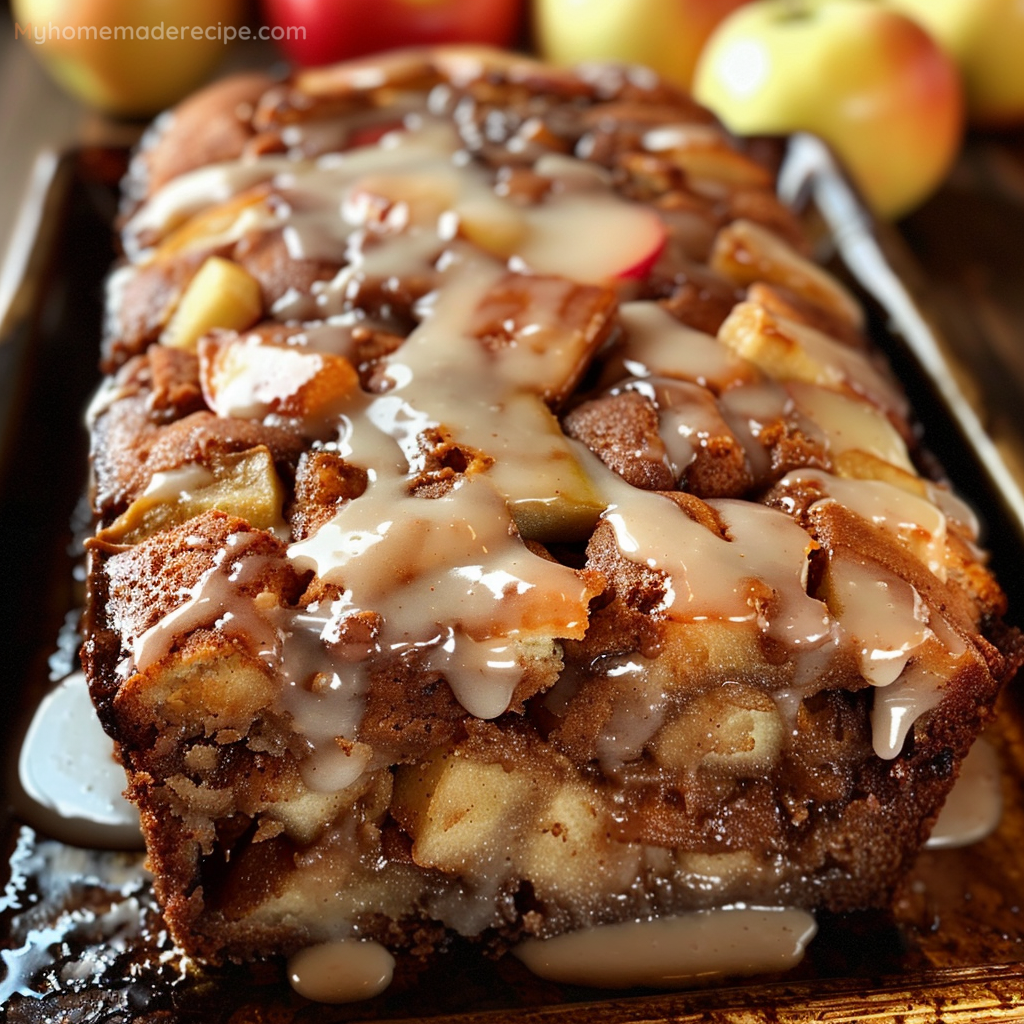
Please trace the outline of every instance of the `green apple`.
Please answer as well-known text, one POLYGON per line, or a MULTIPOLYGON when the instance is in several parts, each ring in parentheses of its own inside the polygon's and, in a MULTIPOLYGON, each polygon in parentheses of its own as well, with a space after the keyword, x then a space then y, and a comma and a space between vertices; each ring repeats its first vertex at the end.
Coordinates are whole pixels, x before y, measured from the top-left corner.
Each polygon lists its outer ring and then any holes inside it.
POLYGON ((1024 4, 1017 0, 885 0, 889 6, 917 20, 952 56, 962 71, 966 92, 969 121, 981 125, 1005 125, 1024 121, 1024 4))
POLYGON ((224 56, 227 42, 238 37, 238 27, 244 15, 245 0, 13 0, 15 35, 33 50, 50 75, 66 90, 89 105, 118 116, 146 116, 171 105, 204 81, 224 56))
POLYGON ((535 33, 541 56, 556 63, 570 65, 588 61, 613 61, 647 65, 669 80, 688 90, 702 45, 715 26, 730 12, 750 0, 535 0, 533 9, 535 33))
POLYGON ((964 112, 963 87, 955 63, 915 21, 871 0, 760 0, 735 11, 719 25, 706 44, 695 74, 694 95, 738 134, 816 133, 832 145, 875 211, 886 218, 902 215, 924 200, 944 178, 959 149, 963 134, 964 112))

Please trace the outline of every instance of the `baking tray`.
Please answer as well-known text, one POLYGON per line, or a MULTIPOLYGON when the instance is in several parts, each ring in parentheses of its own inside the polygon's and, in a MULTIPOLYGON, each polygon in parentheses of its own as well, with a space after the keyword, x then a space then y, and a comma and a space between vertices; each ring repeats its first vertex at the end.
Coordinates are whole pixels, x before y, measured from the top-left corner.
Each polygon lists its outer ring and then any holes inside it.
MULTIPOLYGON (((1024 720, 1024 688, 1019 681, 1002 695, 998 724, 989 737, 1002 761, 1005 812, 996 833, 967 849, 924 852, 890 912, 824 916, 804 962, 790 973, 676 993, 610 993, 555 985, 533 977, 510 956, 495 965, 459 948, 429 973, 400 974, 389 991, 373 1001, 337 1007, 310 1004, 289 990, 277 963, 204 972, 180 957, 167 938, 137 856, 78 850, 50 841, 21 822, 11 808, 12 778, 2 828, 5 894, 0 902, 3 1020, 32 1021, 275 1024, 369 1020, 427 1020, 442 1024, 566 1024, 638 1022, 856 1021, 1024 1021, 1024 720)), ((111 261, 117 184, 128 154, 122 149, 87 148, 41 159, 23 214, 22 246, 7 308, 0 310, 0 372, 7 383, 0 485, 5 538, 2 648, 5 745, 10 763, 32 707, 73 659, 73 619, 82 597, 75 532, 86 525, 80 505, 87 452, 81 413, 95 384, 103 276, 111 261)), ((986 409, 975 381, 928 319, 928 287, 895 234, 871 224, 825 148, 812 138, 796 137, 785 146, 780 182, 791 202, 804 209, 822 245, 866 297, 875 336, 889 353, 918 410, 928 445, 978 510, 1011 600, 1011 620, 1021 624, 1024 602, 1024 499, 1016 467, 1024 436, 1011 429, 996 444, 982 426, 986 409)))

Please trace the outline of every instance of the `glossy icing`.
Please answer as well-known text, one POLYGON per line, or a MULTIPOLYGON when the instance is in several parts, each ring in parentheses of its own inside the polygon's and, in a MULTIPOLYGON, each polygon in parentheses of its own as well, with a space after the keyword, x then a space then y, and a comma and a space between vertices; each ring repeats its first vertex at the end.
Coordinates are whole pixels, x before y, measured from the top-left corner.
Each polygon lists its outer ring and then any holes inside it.
POLYGON ((817 929, 813 917, 803 910, 785 909, 724 908, 645 921, 629 922, 588 928, 547 940, 527 940, 514 950, 515 955, 539 976, 564 983, 614 989, 635 987, 678 988, 719 977, 784 971, 798 964, 817 929))
MULTIPOLYGON (((360 611, 378 612, 383 623, 373 651, 415 656, 442 672, 461 704, 479 718, 503 714, 523 674, 524 642, 580 636, 586 627, 588 591, 575 573, 525 548, 517 532, 546 541, 584 537, 600 518, 612 525, 622 555, 664 575, 663 615, 685 621, 743 621, 789 648, 796 662, 814 650, 818 669, 848 643, 859 648, 864 677, 878 688, 896 684, 916 647, 935 637, 920 597, 901 582, 860 579, 852 566, 833 569, 832 602, 806 593, 808 560, 817 545, 786 513, 748 502, 710 500, 726 532, 718 538, 661 497, 625 486, 596 460, 578 457, 543 402, 572 378, 595 342, 564 326, 558 314, 566 278, 588 288, 620 288, 633 272, 632 245, 642 263, 665 242, 654 212, 617 195, 606 172, 573 157, 548 154, 533 166, 544 183, 539 201, 512 200, 495 187, 484 167, 466 158, 452 123, 429 112, 411 113, 375 145, 312 158, 273 155, 191 172, 165 186, 128 224, 128 237, 146 239, 136 258, 151 259, 199 218, 212 218, 212 238, 240 231, 255 209, 283 232, 292 258, 330 258, 345 263, 335 279, 281 301, 276 314, 307 321, 284 349, 255 335, 232 343, 245 347, 228 376, 204 362, 206 399, 220 415, 287 416, 369 473, 369 486, 313 535, 289 546, 293 565, 341 588, 329 614, 321 608, 322 634, 360 611), (312 408, 306 393, 328 386, 324 360, 351 357, 348 294, 381 275, 417 275, 431 286, 417 307, 418 322, 398 349, 380 362, 378 394, 350 390, 312 408), (480 465, 439 498, 417 499, 414 482, 425 466, 423 436, 432 429, 481 457, 480 465), (530 281, 529 319, 500 327, 509 333, 496 346, 479 334, 480 311, 519 278, 530 281), (257 184, 264 190, 255 204, 243 200, 257 184), (238 210, 230 225, 215 211, 238 210)), ((905 445, 882 410, 902 408, 902 399, 865 357, 811 328, 786 321, 786 336, 810 361, 833 367, 834 383, 775 382, 742 349, 684 326, 652 302, 625 302, 618 313, 623 335, 611 364, 629 377, 615 386, 639 391, 656 405, 669 466, 679 478, 712 433, 736 436, 755 478, 769 469, 762 434, 767 423, 787 419, 838 457, 852 448, 913 475, 905 445)), ((231 571, 209 572, 184 605, 135 641, 135 671, 167 653, 172 638, 200 624, 250 632, 261 655, 284 669, 289 680, 287 706, 301 724, 304 683, 291 650, 310 631, 279 614, 230 608, 231 571)), ((885 483, 801 469, 782 482, 816 487, 913 549, 941 579, 945 571, 946 518, 931 492, 919 497, 885 483)), ((349 660, 334 673, 338 683, 310 700, 333 724, 314 730, 334 761, 333 739, 356 740, 368 660, 349 660)), ((876 751, 892 757, 914 718, 935 701, 920 677, 903 681, 876 705, 876 751)), ((653 152, 672 141, 652 132, 653 152)), ((343 779, 356 764, 345 754, 343 779)))
POLYGON ((138 810, 121 795, 126 786, 124 770, 114 759, 110 742, 94 713, 84 675, 79 671, 63 679, 38 705, 21 747, 17 766, 21 793, 16 795, 19 813, 46 833, 65 842, 94 848, 139 849, 142 844, 138 810))
POLYGON ((394 959, 386 949, 377 942, 343 939, 306 948, 290 958, 287 968, 289 982, 297 993, 313 1001, 330 1004, 339 1004, 363 1000, 380 994, 390 985, 394 968, 394 959))

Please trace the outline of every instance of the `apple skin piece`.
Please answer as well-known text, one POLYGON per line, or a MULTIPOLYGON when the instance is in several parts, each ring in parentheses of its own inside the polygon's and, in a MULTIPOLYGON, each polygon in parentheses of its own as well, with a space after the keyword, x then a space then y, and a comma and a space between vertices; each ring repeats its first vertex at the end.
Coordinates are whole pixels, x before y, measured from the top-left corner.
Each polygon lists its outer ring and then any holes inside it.
POLYGON ((750 0, 535 0, 533 11, 536 36, 541 55, 554 63, 569 65, 591 61, 627 62, 646 65, 684 89, 689 89, 701 49, 713 29, 729 13, 750 0))
POLYGON ((1017 0, 885 0, 886 5, 918 21, 955 60, 962 73, 965 87, 969 122, 980 126, 1007 126, 1024 122, 1024 5, 1017 0))
POLYGON ((650 224, 651 232, 650 246, 646 254, 642 256, 635 262, 618 271, 614 277, 621 280, 642 280, 648 275, 655 265, 663 252, 667 241, 667 234, 659 220, 657 224, 650 224), (660 226, 661 232, 657 231, 660 226))
POLYGON ((200 338, 215 328, 242 330, 251 326, 259 320, 262 314, 262 301, 259 283, 241 266, 221 257, 210 257, 205 261, 187 286, 160 340, 165 345, 195 351, 200 338))
POLYGON ((808 130, 833 146, 876 214, 893 219, 916 207, 942 182, 960 148, 964 125, 963 89, 955 63, 919 25, 899 13, 867 0, 759 0, 725 18, 708 41, 695 74, 694 96, 720 117, 731 130, 741 135, 777 134, 808 130))
POLYGON ((148 116, 165 109, 200 85, 220 63, 227 52, 226 41, 244 19, 245 0, 13 0, 12 11, 16 25, 26 30, 25 40, 47 71, 61 87, 89 105, 116 116, 148 116), (158 31, 158 38, 125 38, 123 32, 130 27, 135 32, 144 27, 148 35, 158 31), (99 38, 102 30, 109 29, 109 39, 99 38), (199 39, 192 37, 193 28, 203 33, 199 39))

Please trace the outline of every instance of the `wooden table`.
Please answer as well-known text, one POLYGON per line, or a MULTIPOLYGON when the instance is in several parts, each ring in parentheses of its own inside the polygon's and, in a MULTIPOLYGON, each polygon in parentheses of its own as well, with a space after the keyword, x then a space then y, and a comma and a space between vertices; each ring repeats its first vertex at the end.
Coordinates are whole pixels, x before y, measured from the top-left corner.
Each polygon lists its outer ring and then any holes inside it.
POLYGON ((992 435, 1001 443, 1003 455, 1020 479, 1024 479, 1024 310, 1024 133, 1002 135, 977 135, 969 139, 958 163, 940 192, 899 226, 902 237, 922 270, 924 294, 959 361, 974 382, 975 400, 992 435))

